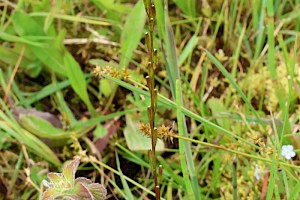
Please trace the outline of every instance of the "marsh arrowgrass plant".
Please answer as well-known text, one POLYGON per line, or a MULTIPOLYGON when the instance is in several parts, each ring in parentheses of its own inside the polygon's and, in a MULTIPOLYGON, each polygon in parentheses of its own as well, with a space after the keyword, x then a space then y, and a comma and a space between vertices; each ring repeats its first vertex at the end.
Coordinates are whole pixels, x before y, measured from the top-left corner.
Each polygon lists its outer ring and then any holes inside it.
MULTIPOLYGON (((159 180, 158 176, 156 156, 157 131, 155 127, 155 115, 157 107, 157 90, 155 87, 154 72, 154 68, 157 64, 158 57, 157 55, 157 51, 154 47, 154 31, 156 20, 156 11, 154 3, 150 0, 144 0, 144 4, 148 19, 148 25, 149 31, 145 35, 146 41, 146 45, 148 49, 149 62, 147 67, 148 71, 148 75, 146 76, 147 84, 150 95, 150 104, 147 109, 148 117, 150 126, 151 144, 151 149, 148 154, 154 179, 156 195, 156 199, 160 199, 160 188, 158 180, 159 180)), ((162 170, 159 170, 160 174, 161 177, 162 170)))

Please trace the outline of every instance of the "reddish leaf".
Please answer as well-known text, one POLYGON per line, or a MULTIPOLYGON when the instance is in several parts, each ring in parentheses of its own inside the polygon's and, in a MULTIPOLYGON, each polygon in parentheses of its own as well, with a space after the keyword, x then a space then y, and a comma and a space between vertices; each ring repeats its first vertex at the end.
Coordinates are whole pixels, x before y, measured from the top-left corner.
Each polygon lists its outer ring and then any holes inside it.
POLYGON ((60 196, 60 194, 58 190, 58 189, 53 188, 49 188, 45 191, 44 192, 42 196, 42 200, 53 200, 58 197, 60 196))
POLYGON ((80 160, 81 159, 77 158, 72 161, 64 168, 62 173, 67 182, 73 187, 74 186, 75 176, 76 171, 78 166, 80 162, 80 160))
POLYGON ((14 116, 18 121, 20 116, 20 115, 24 115, 31 114, 40 118, 44 119, 48 121, 55 127, 60 128, 62 127, 62 123, 61 122, 57 117, 50 113, 46 112, 42 112, 35 109, 26 109, 22 107, 18 106, 13 106, 12 108, 12 112, 14 116))
POLYGON ((94 200, 93 196, 90 191, 89 191, 87 187, 80 183, 79 183, 75 185, 74 192, 77 195, 73 196, 77 198, 74 199, 78 200, 76 199, 80 200, 82 199, 89 200, 94 200))
POLYGON ((107 129, 107 134, 102 138, 97 139, 94 144, 95 144, 96 148, 100 151, 102 151, 107 145, 111 136, 116 133, 116 132, 120 126, 120 121, 110 121, 108 122, 104 125, 107 129))
POLYGON ((70 187, 70 185, 65 181, 63 176, 62 173, 53 173, 51 172, 47 174, 48 177, 53 185, 54 188, 63 188, 70 187))
POLYGON ((75 185, 79 183, 80 183, 86 186, 92 183, 93 182, 89 179, 83 177, 79 177, 75 179, 75 185))
POLYGON ((96 183, 91 183, 93 184, 89 184, 88 187, 89 190, 92 194, 94 198, 95 199, 100 200, 104 200, 107 194, 107 190, 106 189, 103 185, 96 183))

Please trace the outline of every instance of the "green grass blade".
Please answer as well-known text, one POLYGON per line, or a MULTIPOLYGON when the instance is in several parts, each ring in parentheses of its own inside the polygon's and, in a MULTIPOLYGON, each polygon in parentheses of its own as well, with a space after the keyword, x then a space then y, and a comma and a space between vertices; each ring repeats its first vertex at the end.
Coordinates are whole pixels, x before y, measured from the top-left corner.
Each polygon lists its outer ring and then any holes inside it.
POLYGON ((154 0, 154 2, 156 10, 157 27, 158 33, 161 40, 161 41, 165 41, 166 38, 165 33, 165 18, 164 5, 164 1, 158 0, 154 0))
MULTIPOLYGON (((71 124, 71 125, 76 122, 76 119, 73 113, 67 104, 65 100, 62 92, 61 89, 58 89, 55 93, 58 106, 60 108, 60 112, 61 112, 65 119, 67 124, 71 124)), ((55 78, 54 79, 53 84, 58 87, 58 84, 55 78)), ((68 79, 67 81, 69 82, 68 79)))
POLYGON ((12 114, 4 103, 2 99, 0 99, 0 103, 1 107, 5 110, 5 113, 1 111, 0 112, 0 128, 4 130, 4 132, 8 134, 12 137, 16 139, 18 141, 23 143, 30 150, 35 154, 43 158, 53 164, 58 166, 61 164, 59 160, 53 151, 43 142, 38 139, 38 138, 31 134, 27 131, 19 126, 19 125, 14 118, 12 114))
MULTIPOLYGON (((184 144, 188 142, 179 139, 179 148, 180 158, 181 168, 183 175, 184 180, 187 193, 188 199, 196 199, 196 195, 194 195, 192 184, 192 183, 189 177, 189 172, 187 166, 187 162, 189 162, 189 161, 185 155, 186 145, 184 144)), ((183 133, 185 132, 182 118, 184 118, 183 114, 182 116, 181 103, 181 94, 179 85, 179 81, 177 81, 176 84, 176 96, 177 102, 176 100, 177 106, 177 112, 178 130, 178 134, 185 137, 186 133, 183 133)))
POLYGON ((193 51, 196 46, 198 43, 198 39, 197 35, 193 35, 183 50, 178 60, 178 64, 180 67, 183 63, 193 51))
POLYGON ((56 73, 64 77, 66 76, 66 71, 65 67, 63 63, 63 56, 60 50, 55 48, 52 46, 43 47, 33 46, 31 45, 29 48, 33 53, 44 65, 48 67, 48 69, 52 70, 56 73))
POLYGON ((165 41, 166 51, 162 53, 166 54, 164 55, 166 68, 170 85, 173 98, 175 98, 176 94, 175 90, 176 80, 179 79, 180 75, 179 68, 177 60, 176 47, 175 42, 174 35, 170 21, 169 17, 166 10, 165 11, 165 37, 166 37, 165 41))
POLYGON ((11 42, 15 42, 27 44, 34 46, 43 47, 45 47, 45 44, 44 44, 37 42, 32 41, 27 39, 23 37, 20 37, 13 35, 3 32, 0 32, 0 39, 11 42))
POLYGON ((239 61, 240 53, 240 52, 242 41, 243 38, 246 30, 246 23, 243 27, 242 31, 241 31, 237 46, 237 48, 235 50, 234 57, 234 61, 231 74, 232 74, 233 77, 236 77, 236 73, 238 61, 239 61))
POLYGON ((249 110, 252 111, 255 116, 259 119, 259 118, 256 111, 249 100, 248 99, 241 89, 235 81, 231 74, 227 71, 225 67, 207 50, 205 48, 204 50, 207 54, 207 55, 210 59, 222 73, 229 81, 233 86, 244 101, 246 104, 249 110))
POLYGON ((58 83, 52 83, 44 87, 39 91, 31 95, 25 100, 27 102, 22 102, 22 104, 29 104, 29 105, 34 103, 48 96, 69 86, 70 86, 70 81, 68 80, 63 81, 58 83))
POLYGON ((134 198, 131 192, 126 180, 125 179, 120 166, 120 163, 117 151, 115 151, 116 160, 117 168, 118 169, 122 184, 123 186, 124 191, 125 189, 126 199, 129 200, 133 200, 134 198))
MULTIPOLYGON (((88 24, 99 25, 105 26, 109 26, 112 24, 107 20, 102 18, 96 17, 92 17, 76 15, 77 16, 67 15, 63 14, 53 13, 53 17, 59 19, 76 22, 79 22, 88 24)), ((34 17, 36 16, 39 17, 41 16, 44 17, 48 17, 49 13, 45 12, 34 12, 29 15, 34 17)))
MULTIPOLYGON (((200 122, 217 131, 218 131, 228 137, 230 140, 235 141, 237 139, 251 146, 256 149, 258 149, 258 147, 254 144, 239 136, 217 125, 202 117, 183 107, 182 106, 182 111, 186 116, 190 117, 195 120, 200 122)), ((146 91, 136 87, 116 78, 107 76, 108 75, 104 75, 107 79, 111 80, 114 82, 127 89, 138 93, 143 95, 148 98, 149 98, 149 93, 146 91)), ((165 106, 166 108, 170 108, 176 110, 177 108, 177 104, 173 101, 159 94, 158 95, 158 101, 159 105, 165 106)))
POLYGON ((146 17, 146 14, 142 0, 140 0, 134 7, 131 12, 128 16, 125 24, 122 31, 121 42, 121 53, 122 55, 120 63, 120 67, 122 67, 127 66, 132 56, 134 51, 137 47, 139 43, 142 36, 143 31, 146 17))
POLYGON ((137 164, 141 166, 146 167, 150 169, 150 164, 139 157, 137 153, 131 153, 133 152, 129 150, 124 147, 118 143, 114 144, 124 152, 122 155, 123 156, 128 158, 128 160, 130 160, 137 164))
MULTIPOLYGON (((274 151, 272 157, 272 161, 270 173, 268 184, 267 191, 266 200, 271 200, 273 198, 275 182, 278 175, 278 165, 279 161, 276 155, 276 151, 274 151)), ((280 148, 279 147, 279 140, 277 131, 276 126, 274 120, 273 123, 273 129, 275 133, 274 133, 276 140, 275 148, 276 147, 280 148)), ((278 152, 280 152, 279 150, 278 152)))
POLYGON ((174 2, 184 13, 185 14, 190 17, 196 17, 197 13, 196 10, 196 6, 197 4, 195 0, 189 0, 185 1, 179 0, 174 0, 174 2))
POLYGON ((256 12, 254 13, 253 11, 254 21, 254 28, 258 31, 256 39, 255 50, 253 61, 256 61, 260 54, 263 46, 264 44, 265 33, 264 18, 265 20, 264 14, 265 16, 264 7, 265 1, 255 0, 253 3, 255 9, 252 10, 256 12))
POLYGON ((83 101, 86 105, 91 115, 93 116, 97 115, 95 110, 89 98, 87 91, 87 85, 84 74, 83 73, 79 65, 75 60, 72 55, 68 52, 66 52, 64 58, 64 63, 66 71, 72 87, 77 94, 83 101))
MULTIPOLYGON (((175 42, 174 35, 168 14, 167 10, 165 10, 165 31, 166 41, 165 39, 166 52, 164 52, 165 56, 166 56, 165 61, 168 74, 168 78, 170 83, 173 99, 176 99, 176 109, 178 106, 178 101, 180 101, 180 107, 183 102, 182 91, 180 82, 178 82, 178 89, 175 82, 180 80, 180 69, 178 65, 177 57, 176 52, 176 46, 175 42), (176 94, 176 90, 180 91, 179 92, 177 96, 176 94), (176 98, 179 97, 179 99, 176 98)), ((191 180, 192 187, 195 199, 200 199, 200 191, 197 178, 197 174, 196 174, 194 162, 192 158, 192 154, 191 150, 190 143, 184 141, 184 151, 187 163, 188 170, 191 180)), ((187 129, 186 125, 185 116, 181 114, 182 118, 178 118, 178 123, 182 123, 181 124, 183 128, 182 133, 185 136, 187 136, 187 129)))
POLYGON ((108 114, 107 115, 103 115, 98 117, 94 117, 88 120, 84 121, 77 121, 73 124, 70 127, 71 130, 76 130, 85 127, 98 125, 99 123, 104 122, 108 120, 112 119, 116 117, 119 117, 137 110, 138 109, 126 109, 126 110, 108 114))
MULTIPOLYGON (((114 179, 110 179, 110 177, 108 180, 111 185, 112 183, 112 185, 114 189, 114 190, 118 191, 115 193, 119 193, 125 200, 126 196, 122 189, 117 185, 115 180, 114 179)), ((104 172, 99 168, 99 166, 94 163, 91 163, 96 170, 98 170, 98 171, 100 174, 104 172)))
POLYGON ((288 200, 297 200, 298 196, 299 198, 300 188, 300 181, 297 181, 297 183, 292 190, 291 193, 290 198, 289 196, 288 200))
POLYGON ((267 0, 266 3, 267 9, 267 13, 268 17, 266 18, 267 22, 268 42, 268 63, 270 74, 271 79, 274 80, 275 80, 277 76, 275 64, 275 48, 274 29, 274 12, 273 5, 274 7, 273 0, 267 0))

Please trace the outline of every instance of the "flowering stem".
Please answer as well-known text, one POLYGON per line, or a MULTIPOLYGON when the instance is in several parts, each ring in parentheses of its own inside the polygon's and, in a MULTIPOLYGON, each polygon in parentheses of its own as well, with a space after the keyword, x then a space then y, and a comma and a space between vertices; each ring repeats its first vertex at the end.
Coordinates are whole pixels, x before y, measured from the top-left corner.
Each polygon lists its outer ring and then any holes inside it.
POLYGON ((151 142, 151 149, 148 154, 151 167, 154 178, 155 186, 156 199, 160 199, 160 189, 157 174, 156 153, 157 131, 155 127, 155 116, 157 105, 157 90, 155 89, 154 76, 154 68, 157 64, 157 51, 154 47, 153 43, 154 33, 155 22, 156 12, 154 4, 149 0, 144 0, 144 4, 145 8, 148 18, 148 23, 149 31, 145 35, 146 45, 148 49, 149 62, 147 67, 148 71, 148 74, 146 78, 147 84, 149 90, 150 96, 150 100, 151 102, 147 109, 148 113, 148 117, 150 126, 151 142))

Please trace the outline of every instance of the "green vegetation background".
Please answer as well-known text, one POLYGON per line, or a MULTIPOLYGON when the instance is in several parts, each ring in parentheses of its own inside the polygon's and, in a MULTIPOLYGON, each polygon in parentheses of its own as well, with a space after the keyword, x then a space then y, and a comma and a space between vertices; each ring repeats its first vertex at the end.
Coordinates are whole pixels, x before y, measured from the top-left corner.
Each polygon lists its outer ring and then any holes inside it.
MULTIPOLYGON (((299 97, 300 88, 299 83, 299 0, 231 0, 217 1, 177 0, 171 1, 153 0, 156 10, 154 42, 158 57, 154 72, 158 99, 155 125, 162 130, 157 146, 157 161, 163 170, 160 182, 162 199, 297 199, 300 191, 299 172, 299 97), (296 154, 291 160, 282 150, 283 145, 292 145, 296 154)), ((76 175, 86 177, 105 186, 108 192, 107 199, 154 199, 155 193, 147 151, 152 146, 144 126, 148 122, 147 111, 150 101, 145 77, 149 60, 144 33, 148 31, 148 22, 143 1, 99 0, 22 0, 16 1, 0 0, 0 105, 0 199, 39 199, 45 188, 42 183, 48 172, 62 171, 63 163, 77 156, 82 159, 76 175)))

